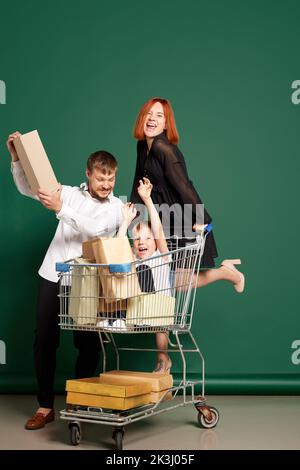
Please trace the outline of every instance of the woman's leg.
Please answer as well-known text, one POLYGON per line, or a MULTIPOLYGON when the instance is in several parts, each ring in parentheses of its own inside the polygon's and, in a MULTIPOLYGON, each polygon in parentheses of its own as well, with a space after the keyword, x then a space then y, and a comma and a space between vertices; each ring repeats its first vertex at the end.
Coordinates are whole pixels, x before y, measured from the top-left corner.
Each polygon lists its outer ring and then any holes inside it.
MULTIPOLYGON (((204 287, 214 282, 222 280, 227 281, 233 284, 237 292, 241 293, 244 288, 244 275, 235 268, 231 260, 222 261, 226 264, 217 268, 210 268, 205 270, 201 270, 198 275, 194 274, 194 277, 192 286, 197 288, 204 287)), ((191 270, 180 268, 176 272, 176 288, 180 291, 184 291, 188 289, 190 285, 191 270)))
POLYGON ((244 289, 245 280, 244 275, 235 268, 235 264, 240 264, 240 260, 224 260, 219 268, 209 269, 201 271, 199 273, 196 285, 196 287, 203 287, 209 284, 220 280, 224 280, 229 282, 233 284, 235 289, 238 293, 242 293, 244 289))

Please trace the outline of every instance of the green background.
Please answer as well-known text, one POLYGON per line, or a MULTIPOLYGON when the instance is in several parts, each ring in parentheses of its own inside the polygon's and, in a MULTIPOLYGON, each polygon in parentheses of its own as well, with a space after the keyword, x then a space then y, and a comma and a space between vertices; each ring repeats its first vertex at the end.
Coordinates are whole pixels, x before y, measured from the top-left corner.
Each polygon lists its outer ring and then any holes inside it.
MULTIPOLYGON (((10 158, 5 145, 8 134, 16 130, 23 132, 38 129, 59 181, 65 184, 78 185, 83 181, 86 157, 96 149, 108 149, 120 160, 116 194, 129 196, 137 152, 132 130, 139 107, 151 96, 169 97, 173 105, 181 138, 179 146, 185 156, 190 176, 213 218, 220 259, 241 257, 247 281, 245 294, 237 295, 231 285, 221 282, 198 291, 192 331, 206 358, 207 384, 209 393, 298 393, 300 389, 299 366, 292 363, 292 342, 299 337, 299 209, 299 125, 300 107, 291 103, 292 82, 300 78, 299 61, 300 5, 298 1, 237 1, 168 0, 154 3, 142 0, 81 1, 1 1, 0 39, 1 49, 0 79, 5 81, 7 89, 6 104, 0 106, 1 224, 1 292, 0 339, 6 343, 6 365, 0 365, 0 392, 34 392, 36 385, 32 362, 32 351, 38 278, 37 272, 57 224, 55 216, 36 202, 18 194, 10 174, 10 158)), ((75 358, 71 332, 63 332, 58 356, 57 389, 62 391, 65 377, 72 377, 75 358)), ((154 358, 146 355, 124 356, 123 367, 152 370, 154 358)), ((197 377, 198 362, 192 357, 188 365, 190 378, 197 377)), ((142 342, 137 336, 122 336, 122 342, 142 342)), ((179 362, 174 360, 174 373, 179 372, 179 362)), ((149 346, 154 344, 154 338, 149 336, 146 341, 149 346)))

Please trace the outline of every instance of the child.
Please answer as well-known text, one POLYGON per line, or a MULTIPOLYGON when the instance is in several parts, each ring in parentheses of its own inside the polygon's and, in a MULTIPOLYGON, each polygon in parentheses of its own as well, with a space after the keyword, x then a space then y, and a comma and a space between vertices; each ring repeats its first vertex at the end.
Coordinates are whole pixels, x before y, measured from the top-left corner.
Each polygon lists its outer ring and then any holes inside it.
MULTIPOLYGON (((152 201, 151 196, 152 185, 148 178, 143 178, 139 183, 137 190, 148 211, 150 222, 141 222, 134 227, 133 232, 133 246, 135 255, 139 259, 147 258, 155 255, 159 253, 168 253, 168 248, 163 229, 158 213, 152 201)), ((241 293, 244 288, 244 275, 235 268, 234 264, 239 264, 240 260, 224 260, 219 268, 201 271, 198 276, 195 275, 193 287, 203 287, 217 280, 225 280, 231 282, 237 292, 241 293)), ((154 372, 165 373, 169 373, 172 365, 170 358, 166 351, 168 346, 168 332, 158 332, 156 335, 156 342, 158 351, 157 356, 157 364, 154 372)), ((124 218, 118 232, 117 237, 126 236, 127 230, 133 220, 136 216, 137 212, 133 204, 130 203, 123 207, 123 212, 124 218)), ((184 269, 178 272, 181 286, 185 284, 184 280, 184 269)), ((167 274, 164 281, 169 282, 167 274)), ((187 269, 187 276, 191 275, 187 269)), ((153 272, 159 271, 156 268, 153 272)), ((179 286, 178 289, 185 289, 179 286)), ((168 265, 164 264, 161 268, 168 265)))

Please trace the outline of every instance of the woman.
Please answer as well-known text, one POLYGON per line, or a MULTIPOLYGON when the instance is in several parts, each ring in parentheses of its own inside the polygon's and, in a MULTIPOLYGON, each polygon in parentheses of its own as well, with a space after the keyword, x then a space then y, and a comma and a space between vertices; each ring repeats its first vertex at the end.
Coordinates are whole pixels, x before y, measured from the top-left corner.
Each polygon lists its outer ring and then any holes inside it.
MULTIPOLYGON (((181 239, 181 245, 185 244, 187 238, 191 237, 192 230, 203 224, 209 224, 212 220, 205 208, 203 213, 199 208, 202 202, 193 185, 189 179, 184 157, 176 145, 179 139, 172 107, 168 100, 160 98, 152 98, 143 105, 137 118, 134 130, 134 137, 138 140, 137 149, 137 161, 131 196, 131 203, 142 203, 137 190, 139 183, 144 177, 149 178, 153 185, 152 198, 154 204, 163 205, 160 211, 165 232, 167 236, 178 235, 181 239), (170 217, 167 208, 172 208, 173 217, 170 217), (192 207, 192 211, 187 210, 192 207)), ((227 280, 233 284, 237 292, 241 293, 244 289, 244 275, 235 268, 235 264, 240 264, 240 260, 224 260, 219 269, 205 269, 200 272, 197 288, 219 280, 227 280)), ((215 264, 214 260, 218 255, 213 233, 211 231, 207 236, 201 263, 201 268, 213 268, 215 264)), ((166 360, 158 363, 157 369, 162 372, 170 367, 170 363, 166 360)), ((157 340, 161 346, 159 334, 157 340)))

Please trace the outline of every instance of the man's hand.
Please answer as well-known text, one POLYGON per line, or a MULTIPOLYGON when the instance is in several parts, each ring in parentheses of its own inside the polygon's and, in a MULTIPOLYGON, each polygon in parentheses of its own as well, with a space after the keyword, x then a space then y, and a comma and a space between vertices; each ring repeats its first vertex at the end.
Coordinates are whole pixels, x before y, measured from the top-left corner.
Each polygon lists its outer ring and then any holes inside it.
POLYGON ((37 195, 42 205, 48 209, 51 210, 55 211, 56 213, 60 212, 60 211, 62 207, 61 195, 62 187, 60 184, 58 190, 52 192, 48 192, 44 191, 41 189, 38 190, 37 195))
POLYGON ((139 195, 143 201, 144 203, 147 200, 151 197, 151 193, 153 186, 148 178, 144 177, 143 180, 139 180, 139 185, 137 189, 139 195))
POLYGON ((19 159, 13 143, 14 139, 22 135, 20 132, 17 131, 11 134, 10 134, 6 143, 12 159, 12 161, 18 161, 19 159))
POLYGON ((122 210, 124 218, 124 222, 126 223, 127 228, 128 228, 132 221, 133 221, 137 214, 137 211, 134 205, 134 204, 129 202, 123 206, 122 210))

